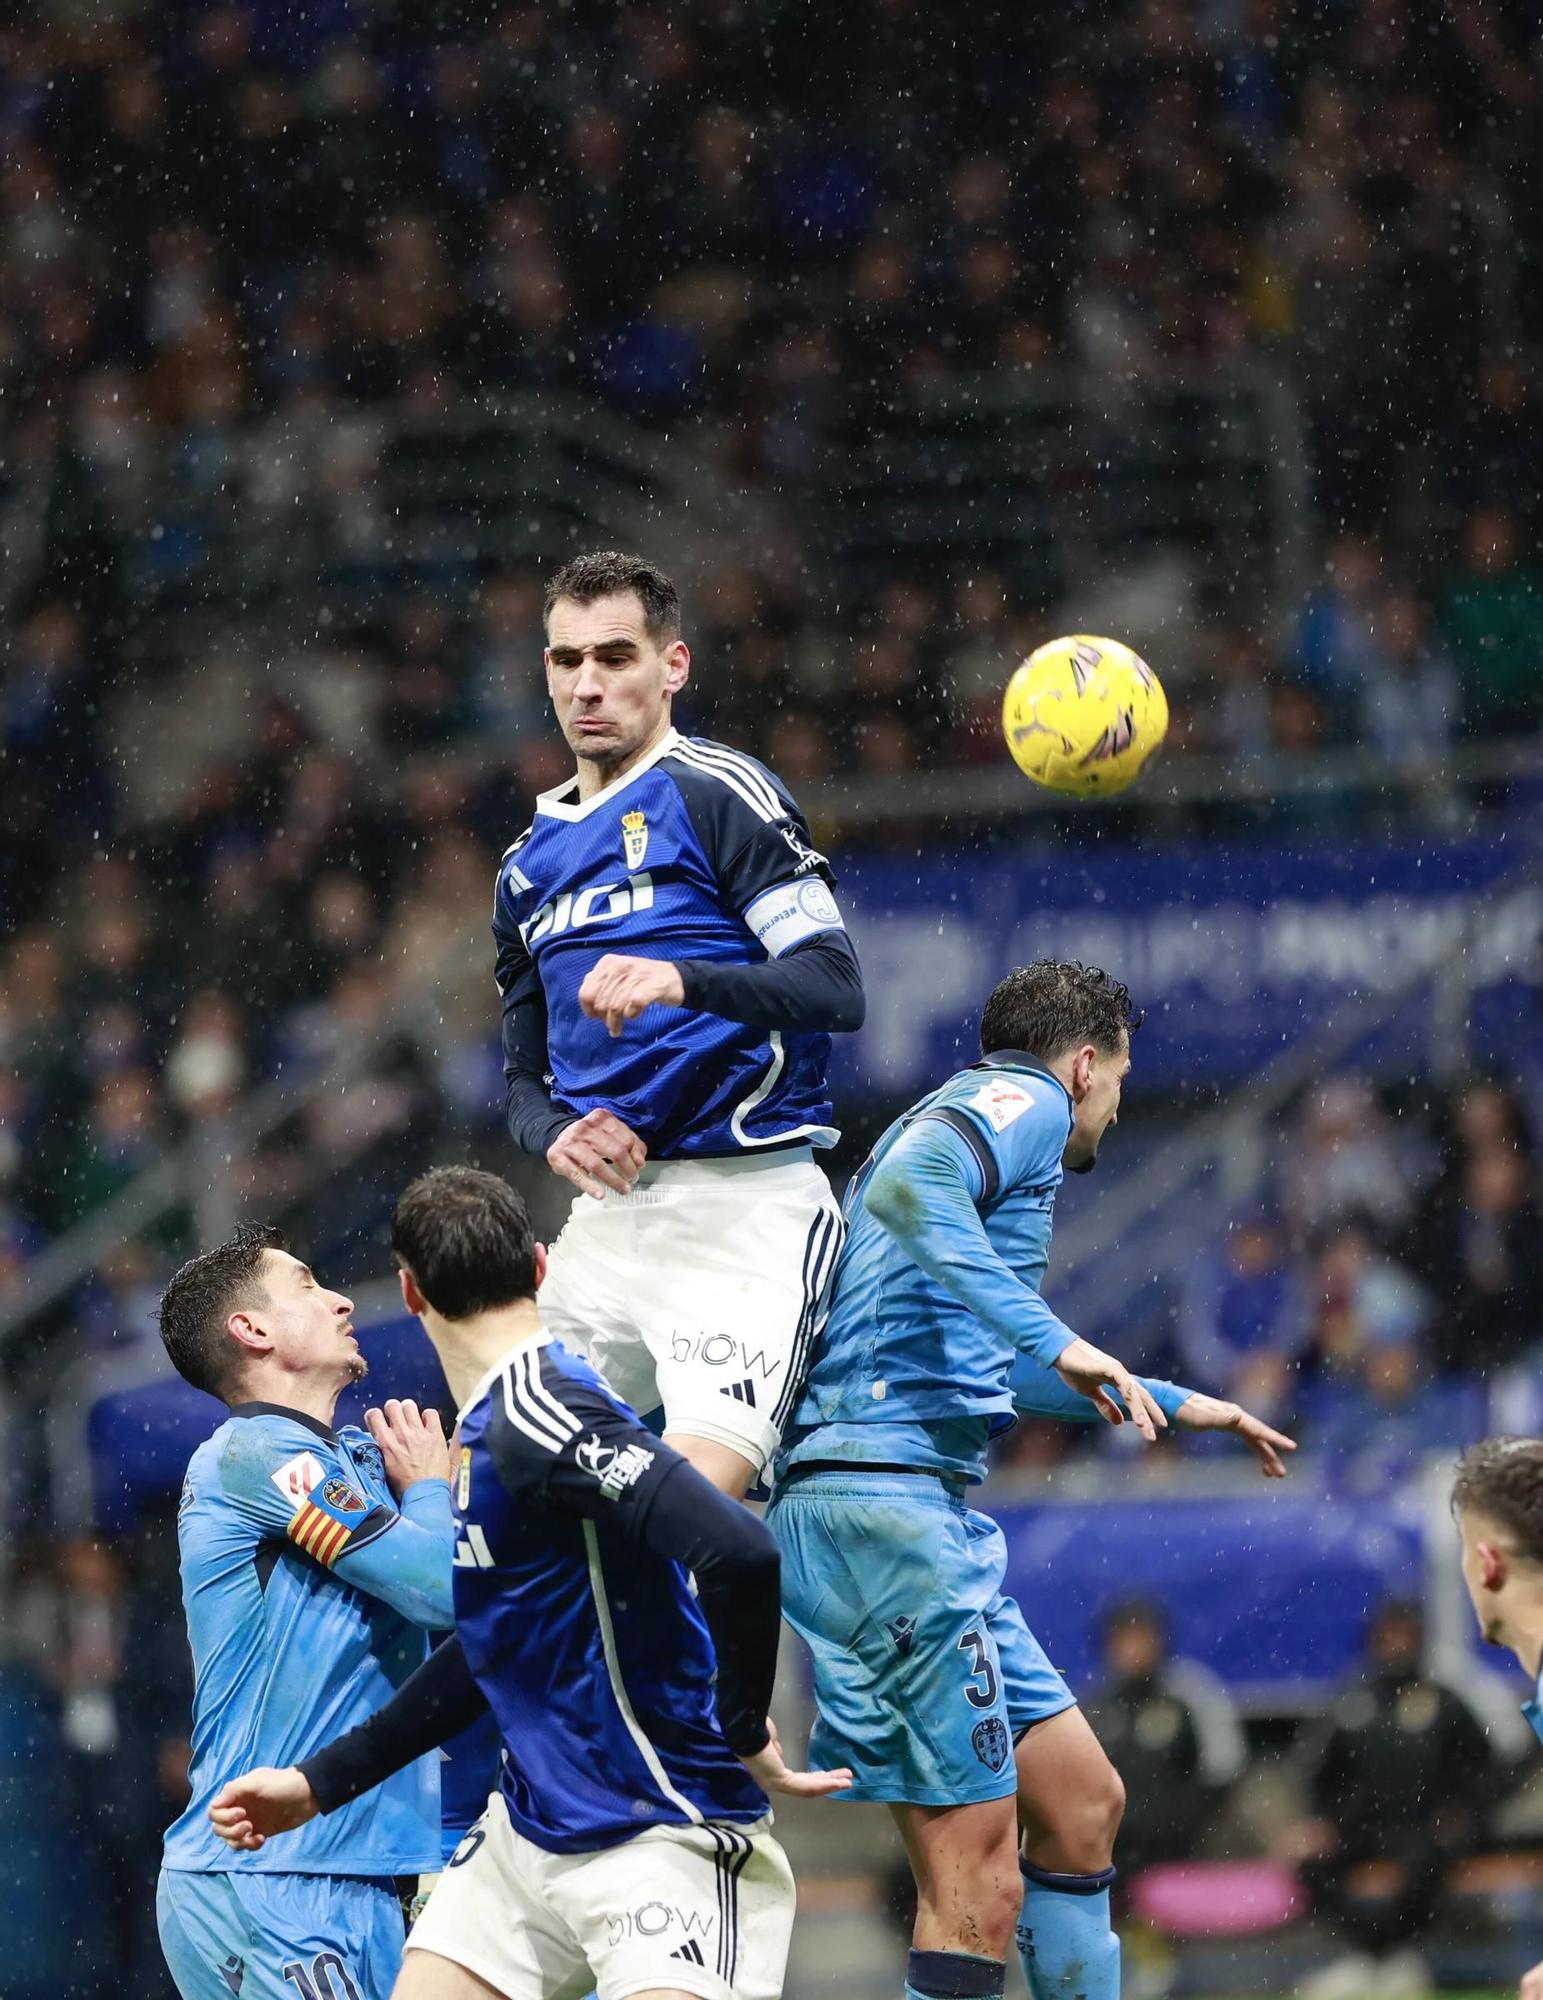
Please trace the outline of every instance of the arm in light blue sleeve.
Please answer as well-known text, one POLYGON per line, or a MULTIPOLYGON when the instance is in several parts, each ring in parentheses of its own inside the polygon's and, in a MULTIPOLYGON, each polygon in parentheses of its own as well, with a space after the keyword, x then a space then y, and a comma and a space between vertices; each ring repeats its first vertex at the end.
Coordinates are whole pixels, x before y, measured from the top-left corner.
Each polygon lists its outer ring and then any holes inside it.
POLYGON ((454 1625, 452 1589, 454 1526, 449 1487, 444 1479, 428 1478, 409 1485, 401 1496, 400 1511, 381 1531, 358 1546, 345 1549, 335 1563, 335 1572, 350 1584, 386 1602, 415 1625, 427 1630, 444 1630, 454 1625))
POLYGON ((990 1242, 975 1204, 984 1192, 981 1168, 970 1146, 951 1125, 924 1116, 902 1135, 872 1174, 863 1193, 863 1205, 906 1255, 982 1322, 1043 1368, 1048 1369, 1076 1336, 1055 1315, 1041 1297, 1012 1271, 990 1242))
MULTIPOLYGON (((1036 1365, 1029 1357, 1021 1355, 1014 1363, 1009 1379, 1015 1407, 1023 1416, 1039 1416, 1076 1423, 1090 1423, 1103 1421, 1092 1399, 1071 1388, 1054 1370, 1036 1365)), ((1152 1396, 1170 1422, 1195 1392, 1165 1380, 1139 1377, 1133 1379, 1152 1396)), ((1111 1387, 1107 1392, 1114 1402, 1124 1407, 1118 1392, 1111 1387)))

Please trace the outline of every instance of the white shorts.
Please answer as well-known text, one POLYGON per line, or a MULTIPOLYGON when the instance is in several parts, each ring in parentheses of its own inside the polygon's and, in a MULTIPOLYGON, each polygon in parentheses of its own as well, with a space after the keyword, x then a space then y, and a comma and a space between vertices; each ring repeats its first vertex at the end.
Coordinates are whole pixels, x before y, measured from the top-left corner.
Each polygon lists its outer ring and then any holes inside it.
POLYGON ((405 1949, 428 1951, 469 1970, 512 2000, 578 2000, 592 1989, 607 2000, 655 1989, 678 1989, 709 2000, 773 2000, 781 1996, 794 1916, 795 1892, 792 1871, 766 1820, 747 1826, 655 1827, 622 1844, 586 1854, 558 1855, 539 1848, 512 1829, 502 1796, 494 1792, 484 1815, 464 1838, 408 1936, 405 1949))
POLYGON ((648 1164, 628 1195, 579 1196, 554 1247, 538 1300, 542 1321, 556 1337, 585 1354, 617 1395, 644 1416, 663 1405, 666 1429, 717 1441, 746 1456, 760 1473, 774 1453, 803 1382, 844 1231, 839 1206, 808 1150, 774 1156, 648 1164))

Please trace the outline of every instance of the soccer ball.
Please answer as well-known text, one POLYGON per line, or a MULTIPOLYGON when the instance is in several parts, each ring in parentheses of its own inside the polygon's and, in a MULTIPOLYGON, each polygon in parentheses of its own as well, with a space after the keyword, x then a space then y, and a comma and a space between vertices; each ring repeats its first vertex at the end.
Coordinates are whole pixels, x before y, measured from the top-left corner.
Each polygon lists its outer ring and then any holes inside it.
POLYGON ((1031 780, 1058 792, 1085 797, 1108 796, 1125 791, 1163 740, 1168 724, 1168 702, 1156 674, 1138 655, 1118 641, 1078 634, 1056 639, 1037 649, 1016 670, 1005 691, 1002 726, 1012 759, 1031 780))

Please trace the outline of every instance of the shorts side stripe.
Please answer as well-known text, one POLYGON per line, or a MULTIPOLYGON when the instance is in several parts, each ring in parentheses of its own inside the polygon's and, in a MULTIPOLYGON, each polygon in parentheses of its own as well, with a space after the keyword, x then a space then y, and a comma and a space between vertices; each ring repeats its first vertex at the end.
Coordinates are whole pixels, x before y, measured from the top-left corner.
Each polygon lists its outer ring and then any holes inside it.
POLYGON ((791 1349, 787 1379, 772 1415, 771 1422, 779 1432, 786 1426, 801 1390, 824 1293, 844 1234, 844 1224, 834 1207, 822 1206, 806 1238, 802 1275, 804 1300, 791 1349))

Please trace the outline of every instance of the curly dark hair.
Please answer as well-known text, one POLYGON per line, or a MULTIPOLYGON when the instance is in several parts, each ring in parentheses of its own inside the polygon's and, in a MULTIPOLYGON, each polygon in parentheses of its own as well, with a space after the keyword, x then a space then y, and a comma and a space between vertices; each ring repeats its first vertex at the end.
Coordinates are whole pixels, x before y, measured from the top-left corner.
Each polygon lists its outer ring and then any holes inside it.
POLYGON ((192 1385, 224 1400, 229 1400, 238 1372, 238 1355, 225 1329, 230 1315, 263 1290, 262 1265, 265 1251, 288 1248, 282 1232, 269 1224, 244 1224, 224 1243, 184 1264, 166 1287, 159 1304, 159 1327, 167 1352, 179 1373, 192 1385))
POLYGON ((671 643, 681 635, 681 608, 678 587, 656 566, 640 556, 614 551, 602 551, 579 556, 562 567, 546 584, 542 616, 549 622, 553 607, 560 599, 586 605, 608 596, 634 593, 642 603, 648 635, 657 643, 671 643))
POLYGON ((1490 1439, 1471 1447, 1461 1459, 1453 1482, 1452 1501, 1454 1516, 1471 1510, 1493 1521, 1515 1542, 1515 1552, 1527 1561, 1543 1564, 1543 1440, 1509 1436, 1490 1439))
POLYGON ((1014 970, 997 985, 987 1002, 981 1020, 981 1044, 983 1056, 1005 1049, 1020 1050, 1048 1062, 1068 1049, 1090 1043, 1104 1054, 1117 1054, 1125 1038, 1140 1027, 1143 1015, 1133 1010, 1128 988, 1103 970, 1076 962, 1039 959, 1014 970))

